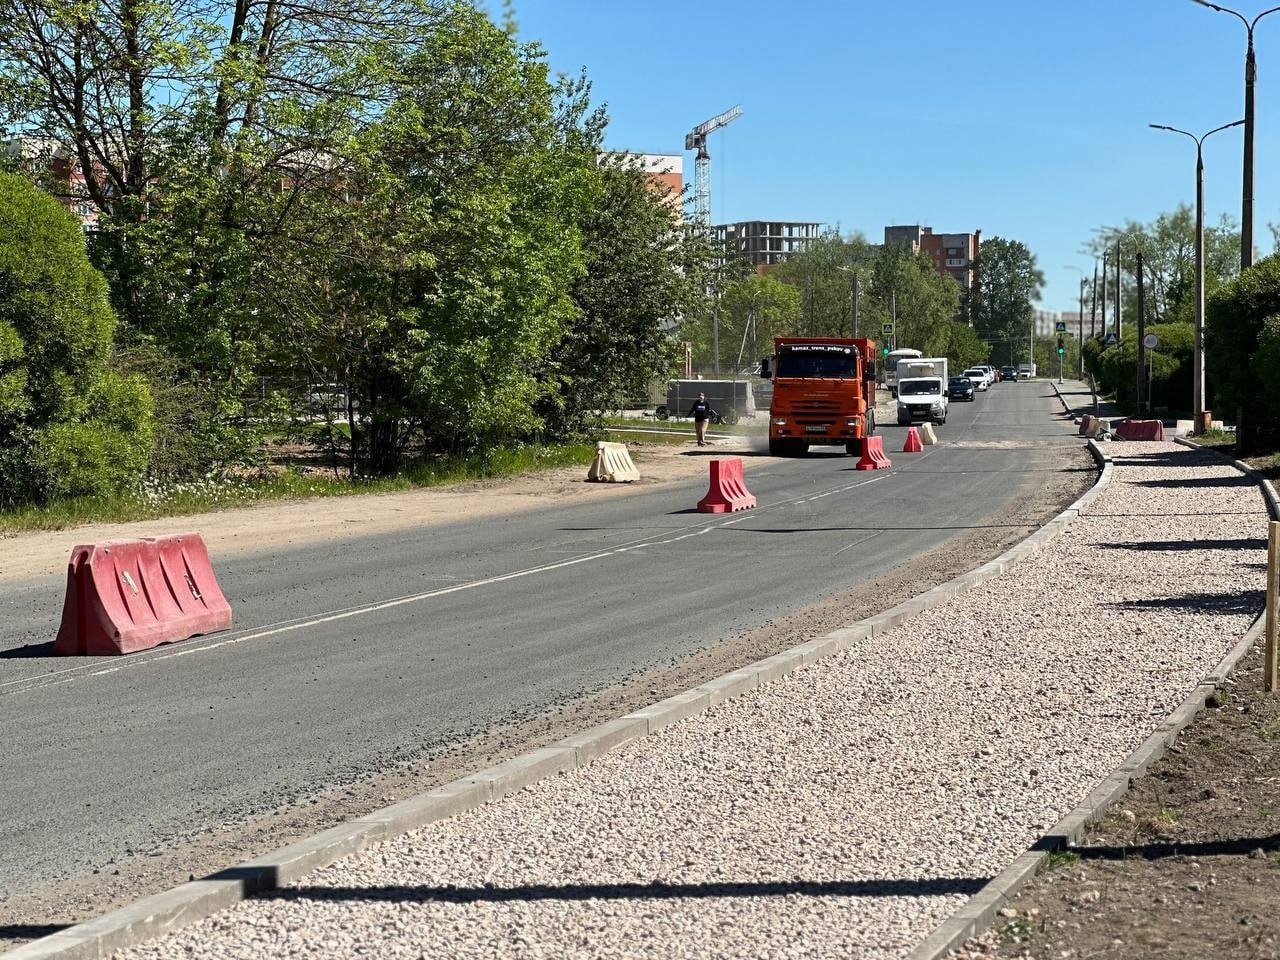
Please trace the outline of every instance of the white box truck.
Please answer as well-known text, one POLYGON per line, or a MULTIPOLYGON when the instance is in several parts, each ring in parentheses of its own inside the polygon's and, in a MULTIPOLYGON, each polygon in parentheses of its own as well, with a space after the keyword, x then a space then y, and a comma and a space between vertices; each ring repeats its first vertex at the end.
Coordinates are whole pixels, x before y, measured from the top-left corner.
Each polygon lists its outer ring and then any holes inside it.
POLYGON ((902 359, 897 368, 897 386, 898 390, 897 419, 898 424, 904 426, 917 422, 945 423, 948 410, 948 358, 921 358, 902 359))

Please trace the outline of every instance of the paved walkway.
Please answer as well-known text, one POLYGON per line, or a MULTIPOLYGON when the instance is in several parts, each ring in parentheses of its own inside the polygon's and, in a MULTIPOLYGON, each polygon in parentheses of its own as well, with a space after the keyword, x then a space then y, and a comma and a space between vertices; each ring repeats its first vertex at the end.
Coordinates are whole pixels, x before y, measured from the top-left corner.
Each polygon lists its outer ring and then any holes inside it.
POLYGON ((606 755, 587 768, 557 776, 476 811, 426 827, 317 872, 298 886, 248 901, 167 938, 127 952, 127 958, 203 957, 901 957, 1082 798, 1140 742, 1237 641, 1261 607, 1267 518, 1260 492, 1218 459, 1169 443, 1111 443, 1116 479, 1058 538, 1002 575, 880 636, 606 755))

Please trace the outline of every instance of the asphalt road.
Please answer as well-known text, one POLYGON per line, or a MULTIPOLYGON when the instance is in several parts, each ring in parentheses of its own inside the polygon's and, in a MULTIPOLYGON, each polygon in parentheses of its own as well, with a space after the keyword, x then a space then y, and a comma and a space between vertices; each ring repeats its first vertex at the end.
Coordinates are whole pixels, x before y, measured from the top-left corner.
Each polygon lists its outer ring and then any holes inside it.
MULTIPOLYGON (((1030 471, 1044 470, 1050 446, 1079 443, 1055 417, 1047 383, 998 384, 974 403, 954 405, 940 444, 919 455, 895 455, 892 471, 856 472, 853 459, 833 454, 771 464, 748 474, 759 508, 732 515, 701 515, 691 509, 706 489, 703 479, 621 498, 293 549, 272 549, 213 562, 236 615, 236 630, 123 658, 59 659, 43 656, 60 615, 63 582, 54 578, 0 586, 0 731, 0 896, 139 853, 194 822, 218 822, 268 810, 465 735, 598 689, 752 628, 892 569, 1007 505, 1030 471)), ((882 427, 889 452, 901 450, 903 429, 882 427)))

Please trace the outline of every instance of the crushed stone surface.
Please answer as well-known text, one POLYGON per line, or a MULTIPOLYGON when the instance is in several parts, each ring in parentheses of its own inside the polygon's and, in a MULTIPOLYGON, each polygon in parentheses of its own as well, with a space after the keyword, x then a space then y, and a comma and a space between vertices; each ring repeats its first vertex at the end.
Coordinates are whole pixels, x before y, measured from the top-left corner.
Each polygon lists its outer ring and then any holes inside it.
POLYGON ((1168 443, 1111 443, 1116 479, 1062 535, 997 578, 860 645, 606 755, 587 768, 549 779, 476 811, 417 830, 316 872, 299 885, 244 902, 166 938, 117 954, 118 958, 404 957, 901 957, 1079 801, 1140 742, 1237 641, 1262 606, 1267 515, 1260 492, 1223 461, 1168 443))

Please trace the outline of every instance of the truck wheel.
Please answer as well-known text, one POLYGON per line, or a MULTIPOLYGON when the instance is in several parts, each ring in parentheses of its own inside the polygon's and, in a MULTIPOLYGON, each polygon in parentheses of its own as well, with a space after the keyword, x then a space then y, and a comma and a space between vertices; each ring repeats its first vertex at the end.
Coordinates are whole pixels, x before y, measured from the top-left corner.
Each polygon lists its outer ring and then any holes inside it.
POLYGON ((786 457, 791 455, 790 443, 786 439, 774 438, 771 437, 769 441, 769 455, 776 457, 786 457))
POLYGON ((898 426, 910 426, 912 423, 911 419, 909 418, 904 419, 903 417, 899 416, 897 420, 898 426))
POLYGON ((856 438, 850 440, 846 443, 845 448, 847 455, 855 457, 861 457, 865 440, 856 438))

